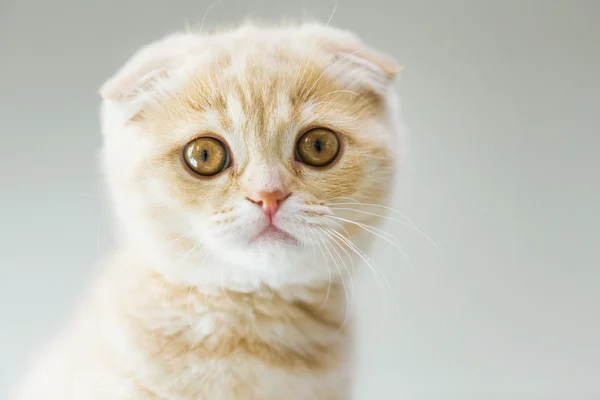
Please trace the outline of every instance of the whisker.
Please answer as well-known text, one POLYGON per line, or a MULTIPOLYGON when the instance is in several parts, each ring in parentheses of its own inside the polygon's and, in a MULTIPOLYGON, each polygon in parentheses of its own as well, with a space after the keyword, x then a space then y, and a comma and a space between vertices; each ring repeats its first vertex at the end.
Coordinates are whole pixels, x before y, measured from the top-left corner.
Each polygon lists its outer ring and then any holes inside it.
MULTIPOLYGON (((333 229, 325 228, 328 232, 334 235, 353 252, 359 256, 364 261, 376 280, 378 285, 384 289, 388 288, 391 297, 395 299, 388 280, 383 273, 379 270, 368 256, 357 246, 350 240, 350 236, 346 229, 339 222, 331 220, 327 220, 336 225, 347 234, 345 236, 333 229), (386 287, 385 282, 389 285, 386 287)), ((382 296, 382 302, 386 299, 382 296)), ((326 217, 320 217, 323 219, 326 217)))
POLYGON ((176 237, 176 238, 169 241, 168 244, 170 245, 175 243, 185 238, 190 238, 187 235, 183 234, 176 237))
POLYGON ((324 27, 325 28, 327 28, 331 22, 337 10, 339 2, 338 4, 337 0, 334 5, 334 8, 331 14, 324 27))
POLYGON ((332 279, 331 275, 331 271, 329 268, 329 264, 326 256, 322 246, 321 245, 321 240, 316 236, 315 235, 316 240, 316 244, 318 245, 321 252, 323 256, 323 258, 325 262, 325 268, 327 269, 329 276, 329 281, 327 290, 326 297, 323 301, 320 307, 321 309, 324 308, 329 298, 331 286, 332 279))
MULTIPOLYGON (((302 73, 300 75, 300 79, 304 79, 308 68, 308 66, 314 55, 316 49, 322 37, 324 30, 319 34, 311 50, 310 55, 306 61, 302 69, 302 73)), ((332 11, 324 27, 327 28, 332 20, 337 10, 338 4, 337 0, 332 11)), ((301 58, 304 59, 304 56, 301 58)))
POLYGON ((194 246, 193 246, 184 253, 182 254, 178 254, 179 259, 180 257, 179 261, 186 261, 190 254, 196 250, 198 246, 196 243, 194 246))
MULTIPOLYGON (((345 325, 349 319, 351 315, 354 302, 354 284, 352 278, 351 272, 346 265, 339 253, 334 246, 331 245, 331 242, 328 242, 342 263, 346 272, 348 273, 348 277, 350 281, 351 285, 352 301, 350 301, 346 292, 346 286, 344 280, 342 276, 342 281, 346 295, 346 313, 343 321, 339 329, 341 330, 345 325)), ((330 233, 325 230, 326 229, 321 228, 324 234, 331 238, 334 243, 339 244, 330 233)), ((340 270, 340 274, 343 274, 339 268, 337 269, 340 270)), ((337 267, 337 261, 336 264, 337 267)))
MULTIPOLYGON (((338 245, 341 251, 345 254, 349 261, 353 271, 355 268, 354 257, 350 254, 346 248, 341 246, 337 241, 333 242, 338 245)), ((341 223, 340 226, 342 226, 341 223)))
MULTIPOLYGON (((350 303, 351 305, 350 300, 348 293, 347 287, 345 281, 342 270, 341 269, 338 265, 329 248, 328 245, 329 242, 323 240, 323 243, 325 247, 330 255, 333 262, 340 275, 340 276, 344 290, 345 297, 346 303, 346 311, 344 319, 343 323, 344 322, 345 323, 349 317, 350 303)), ((353 290, 353 283, 352 285, 352 292, 353 290)), ((338 252, 338 256, 339 258, 339 254, 338 252)))
POLYGON ((395 239, 393 235, 379 229, 366 224, 359 223, 348 219, 335 216, 329 216, 325 218, 330 218, 338 220, 355 225, 376 236, 379 237, 389 243, 401 253, 405 259, 413 273, 415 272, 413 265, 408 256, 402 247, 394 240, 389 238, 388 235, 395 239))
POLYGON ((206 19, 207 17, 214 7, 221 3, 224 0, 216 0, 216 1, 210 4, 207 8, 205 12, 201 21, 201 24, 199 29, 199 33, 202 34, 202 30, 206 19))
MULTIPOLYGON (((385 290, 387 290, 389 296, 394 300, 394 304, 399 317, 401 315, 401 311, 396 298, 393 293, 390 282, 389 281, 382 271, 380 271, 369 257, 356 245, 349 239, 334 230, 328 230, 333 234, 340 238, 341 241, 345 244, 363 260, 369 269, 373 274, 378 284, 385 290)), ((382 301, 386 298, 382 295, 382 301)))
MULTIPOLYGON (((316 265, 317 261, 315 244, 317 243, 317 237, 313 233, 314 229, 311 228, 305 225, 303 228, 304 232, 311 237, 311 241, 313 245, 304 247, 311 247, 313 251, 313 264, 316 265)), ((332 282, 331 271, 326 267, 328 274, 328 285, 325 299, 321 307, 321 309, 329 298, 332 282)))
MULTIPOLYGON (((346 266, 344 261, 340 254, 339 253, 334 247, 333 249, 334 251, 337 255, 340 260, 344 263, 345 269, 347 272, 349 277, 352 275, 351 270, 346 266)), ((330 234, 328 230, 324 228, 320 228, 321 231, 329 237, 333 239, 337 239, 335 237, 330 234)), ((345 248, 339 248, 347 255, 351 261, 352 263, 352 258, 345 248)), ((336 241, 332 242, 336 244, 340 244, 336 241)), ((354 267, 354 265, 351 266, 354 267)))
POLYGON ((416 225, 409 217, 402 213, 398 210, 391 207, 379 204, 365 203, 354 201, 354 199, 347 197, 339 197, 339 199, 348 199, 353 200, 352 202, 330 203, 325 206, 341 206, 339 205, 346 206, 351 205, 372 207, 381 208, 394 213, 405 219, 406 221, 414 227, 416 227, 416 225))
POLYGON ((439 252, 440 250, 437 244, 426 234, 420 230, 415 226, 413 224, 409 224, 396 218, 390 217, 383 215, 378 214, 355 209, 347 207, 329 207, 333 210, 338 210, 353 211, 362 214, 369 215, 396 222, 411 229, 429 241, 435 248, 439 252))

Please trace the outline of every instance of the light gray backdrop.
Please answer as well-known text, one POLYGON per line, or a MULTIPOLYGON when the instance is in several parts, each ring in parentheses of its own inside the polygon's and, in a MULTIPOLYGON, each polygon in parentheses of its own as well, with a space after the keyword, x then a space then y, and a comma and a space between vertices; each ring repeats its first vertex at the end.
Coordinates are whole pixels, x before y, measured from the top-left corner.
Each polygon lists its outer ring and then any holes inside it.
MULTIPOLYGON (((401 239, 414 267, 414 274, 393 247, 383 242, 374 249, 373 259, 385 274, 394 301, 365 269, 358 287, 359 370, 356 399, 600 399, 600 271, 599 184, 600 1, 575 0, 430 1, 340 0, 331 24, 354 30, 373 46, 392 54, 406 66, 398 87, 403 95, 407 121, 411 130, 411 158, 394 206, 412 218, 417 226, 437 243, 440 251, 413 230, 392 221, 384 228, 401 239)), ((63 323, 88 275, 111 247, 108 211, 99 183, 96 156, 99 143, 96 88, 140 46, 186 24, 197 26, 209 4, 208 0, 120 1, 0 0, 0 394, 20 374, 26 356, 63 323)), ((207 16, 206 25, 238 21, 248 14, 266 18, 313 16, 327 21, 335 5, 333 1, 224 0, 207 16)))

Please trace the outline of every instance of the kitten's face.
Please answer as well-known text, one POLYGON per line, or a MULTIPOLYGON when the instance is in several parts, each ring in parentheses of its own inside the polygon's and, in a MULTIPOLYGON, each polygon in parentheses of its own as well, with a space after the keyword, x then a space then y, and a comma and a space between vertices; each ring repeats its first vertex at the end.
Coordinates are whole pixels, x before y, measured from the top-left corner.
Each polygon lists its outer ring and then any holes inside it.
MULTIPOLYGON (((379 204, 386 200, 393 176, 394 113, 391 95, 385 87, 385 73, 374 64, 366 64, 320 48, 316 36, 300 29, 272 31, 248 28, 213 37, 188 39, 192 45, 177 54, 179 70, 175 61, 143 84, 148 86, 126 102, 106 102, 104 118, 106 137, 105 162, 119 216, 133 242, 165 268, 176 270, 179 277, 209 281, 276 285, 320 281, 338 273, 351 246, 346 239, 357 231, 356 226, 343 219, 373 223, 368 214, 343 215, 335 212, 336 204, 352 202, 379 204), (210 278, 207 273, 221 274, 210 278)), ((341 33, 321 29, 321 35, 341 33)))

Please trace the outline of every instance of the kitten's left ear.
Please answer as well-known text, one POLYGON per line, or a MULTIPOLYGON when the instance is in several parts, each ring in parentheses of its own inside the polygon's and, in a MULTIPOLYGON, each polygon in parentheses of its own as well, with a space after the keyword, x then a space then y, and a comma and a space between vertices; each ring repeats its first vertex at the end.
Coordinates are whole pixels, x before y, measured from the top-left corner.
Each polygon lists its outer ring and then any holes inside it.
POLYGON ((396 62, 393 58, 365 45, 358 39, 352 37, 346 38, 336 38, 336 40, 325 41, 323 44, 325 50, 332 53, 334 57, 332 66, 336 73, 343 78, 351 85, 365 85, 381 94, 385 93, 392 84, 398 74, 402 71, 403 67, 396 62))
POLYGON ((402 71, 403 67, 396 62, 393 58, 374 49, 366 46, 361 43, 348 43, 346 44, 338 44, 338 49, 347 54, 349 58, 357 62, 361 60, 364 63, 368 63, 377 68, 390 80, 393 80, 402 71))

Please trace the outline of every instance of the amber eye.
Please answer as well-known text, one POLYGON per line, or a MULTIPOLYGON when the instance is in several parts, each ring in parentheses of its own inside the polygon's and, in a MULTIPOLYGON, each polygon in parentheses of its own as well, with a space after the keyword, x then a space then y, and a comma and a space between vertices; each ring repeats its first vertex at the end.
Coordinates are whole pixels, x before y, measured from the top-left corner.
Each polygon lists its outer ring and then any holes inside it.
POLYGON ((201 137, 187 144, 184 149, 183 156, 186 163, 192 171, 202 176, 212 176, 218 174, 227 167, 229 159, 228 151, 223 143, 217 139, 210 137, 201 137))
POLYGON ((306 132, 301 136, 296 145, 296 153, 299 160, 308 165, 315 167, 324 167, 334 161, 338 154, 340 149, 340 143, 336 134, 330 130, 321 128, 317 128, 306 132))

